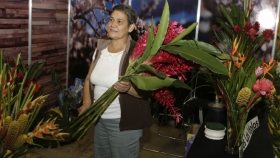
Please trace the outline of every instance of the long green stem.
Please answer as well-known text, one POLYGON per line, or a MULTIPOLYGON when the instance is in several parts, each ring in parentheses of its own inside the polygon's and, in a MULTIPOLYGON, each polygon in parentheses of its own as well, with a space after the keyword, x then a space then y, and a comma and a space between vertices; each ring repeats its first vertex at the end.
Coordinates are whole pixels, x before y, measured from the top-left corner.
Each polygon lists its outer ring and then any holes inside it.
POLYGON ((84 112, 82 116, 78 117, 78 119, 74 121, 74 123, 69 127, 73 129, 79 128, 78 129, 72 136, 75 138, 79 133, 79 137, 76 139, 79 140, 83 137, 93 124, 95 124, 99 118, 108 107, 118 95, 119 94, 118 91, 115 90, 113 86, 111 86, 100 98, 96 100, 88 110, 84 112))

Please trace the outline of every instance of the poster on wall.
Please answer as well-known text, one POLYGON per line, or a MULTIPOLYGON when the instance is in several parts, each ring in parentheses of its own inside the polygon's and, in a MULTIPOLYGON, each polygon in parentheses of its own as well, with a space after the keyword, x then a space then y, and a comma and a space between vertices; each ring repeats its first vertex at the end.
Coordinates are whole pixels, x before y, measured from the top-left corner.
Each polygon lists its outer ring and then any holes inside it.
MULTIPOLYGON (((219 26, 216 22, 216 18, 222 16, 219 9, 219 5, 222 4, 227 8, 230 9, 231 5, 234 4, 241 10, 243 9, 243 0, 215 0, 211 1, 207 0, 201 0, 200 13, 199 27, 198 40, 200 40, 212 44, 213 40, 214 32, 215 29, 219 28, 219 26)), ((260 23, 260 30, 261 32, 266 29, 270 29, 277 33, 277 23, 278 11, 277 13, 278 5, 278 0, 251 0, 251 4, 254 6, 251 13, 251 22, 253 23, 257 21, 260 23)), ((276 39, 264 44, 256 53, 256 57, 262 57, 265 53, 266 59, 270 59, 270 57, 274 54, 273 50, 274 44, 276 39)))
MULTIPOLYGON (((87 73, 93 54, 95 50, 96 43, 96 39, 99 38, 106 37, 106 25, 108 21, 110 12, 113 6, 117 4, 127 4, 132 6, 136 10, 139 17, 137 24, 137 37, 139 38, 150 25, 153 18, 156 25, 160 20, 165 1, 166 0, 114 0, 110 1, 96 0, 86 1, 88 0, 71 0, 70 21, 70 34, 69 69, 69 81, 68 85, 72 85, 75 78, 79 78, 84 79, 87 73)), ((169 0, 170 14, 170 21, 177 21, 179 26, 180 25, 186 28, 196 21, 197 14, 198 0, 169 0)), ((194 31, 189 35, 191 39, 195 39, 194 38, 195 31, 194 31)))
POLYGON ((116 0, 108 1, 104 2, 103 0, 93 0, 89 1, 85 0, 71 0, 70 19, 70 38, 69 61, 69 80, 68 85, 73 85, 74 78, 79 78, 84 79, 88 71, 89 66, 92 59, 92 56, 95 50, 96 43, 96 39, 99 38, 106 37, 106 24, 109 18, 109 13, 114 5, 122 3, 127 3, 120 0, 116 0))
MULTIPOLYGON (((153 19, 156 26, 159 22, 162 14, 162 11, 164 6, 165 0, 131 0, 131 4, 132 6, 137 12, 140 20, 138 24, 142 26, 140 28, 138 25, 138 29, 145 30, 145 28, 149 27, 153 19)), ((170 0, 168 1, 170 12, 170 21, 174 21, 178 22, 178 25, 182 25, 185 29, 186 28, 196 21, 197 15, 198 0, 170 0)), ((195 31, 193 31, 188 37, 192 39, 194 38, 195 31)))

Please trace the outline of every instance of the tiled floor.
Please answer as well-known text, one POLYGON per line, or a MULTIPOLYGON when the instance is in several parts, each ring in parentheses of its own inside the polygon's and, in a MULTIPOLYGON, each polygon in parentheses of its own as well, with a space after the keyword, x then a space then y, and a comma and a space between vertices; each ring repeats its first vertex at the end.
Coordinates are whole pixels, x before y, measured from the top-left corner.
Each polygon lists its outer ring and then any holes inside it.
MULTIPOLYGON (((185 144, 184 139, 186 135, 185 134, 182 129, 176 128, 173 120, 169 121, 166 125, 159 127, 157 118, 154 118, 154 123, 152 127, 143 131, 143 136, 141 139, 140 158, 161 158, 184 157, 185 153, 185 144), (171 139, 162 136, 167 136, 172 137, 177 139, 171 139)), ((93 137, 92 139, 93 128, 91 128, 87 135, 81 140, 77 142, 61 146, 57 148, 46 148, 34 149, 31 155, 34 156, 44 158, 93 158, 93 137)))

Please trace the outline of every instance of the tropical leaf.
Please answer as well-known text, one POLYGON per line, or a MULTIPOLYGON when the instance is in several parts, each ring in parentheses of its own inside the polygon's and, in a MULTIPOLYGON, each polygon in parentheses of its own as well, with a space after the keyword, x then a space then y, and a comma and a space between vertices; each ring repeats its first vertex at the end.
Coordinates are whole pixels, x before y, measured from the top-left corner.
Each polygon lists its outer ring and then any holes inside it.
POLYGON ((193 31, 193 30, 197 25, 199 23, 196 22, 194 23, 187 28, 179 35, 170 42, 171 43, 169 44, 174 43, 180 40, 192 31, 193 31))
POLYGON ((173 86, 177 88, 184 88, 190 90, 192 89, 187 85, 179 80, 172 78, 167 78, 161 79, 157 77, 153 76, 131 76, 130 78, 131 82, 135 85, 137 85, 138 88, 143 90, 147 90, 151 91, 160 89, 161 88, 166 87, 173 86))
POLYGON ((167 2, 166 0, 164 7, 162 15, 162 17, 166 17, 165 18, 161 18, 159 26, 157 32, 160 32, 156 34, 155 39, 153 43, 152 50, 151 48, 150 56, 154 56, 158 51, 162 44, 165 38, 166 33, 168 28, 170 16, 169 6, 167 2))
POLYGON ((173 46, 171 45, 176 46, 176 45, 181 46, 189 46, 194 48, 201 49, 201 50, 213 55, 218 56, 222 54, 222 53, 219 49, 212 45, 202 41, 188 40, 182 40, 172 43, 168 43, 167 46, 173 46))
POLYGON ((149 72, 153 74, 161 79, 164 79, 166 76, 167 75, 163 72, 157 72, 152 66, 145 64, 141 64, 137 70, 136 73, 147 72, 149 72))
POLYGON ((163 46, 161 49, 173 54, 179 55, 185 59, 188 60, 190 60, 200 65, 204 66, 208 68, 213 72, 215 73, 227 75, 228 73, 228 71, 224 65, 217 59, 211 55, 203 51, 202 50, 187 46, 175 47, 177 46, 163 46), (187 53, 186 51, 187 49, 187 53))
POLYGON ((223 15, 227 20, 233 29, 234 25, 233 20, 231 16, 230 15, 230 11, 228 10, 227 9, 223 4, 220 4, 220 11, 221 11, 223 15))

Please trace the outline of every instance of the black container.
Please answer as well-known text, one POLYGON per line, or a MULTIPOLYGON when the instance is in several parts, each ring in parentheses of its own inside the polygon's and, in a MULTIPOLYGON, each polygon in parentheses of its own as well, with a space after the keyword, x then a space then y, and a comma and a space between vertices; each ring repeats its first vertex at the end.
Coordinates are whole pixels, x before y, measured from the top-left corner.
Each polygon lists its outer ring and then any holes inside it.
POLYGON ((227 115, 226 108, 222 107, 218 107, 208 106, 209 122, 217 122, 221 123, 226 126, 227 115))

